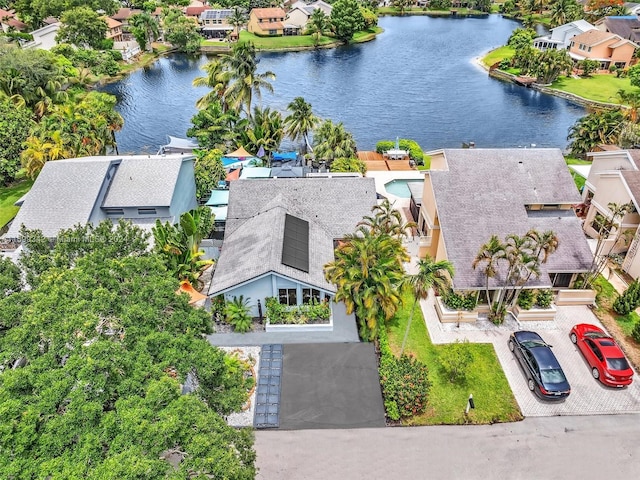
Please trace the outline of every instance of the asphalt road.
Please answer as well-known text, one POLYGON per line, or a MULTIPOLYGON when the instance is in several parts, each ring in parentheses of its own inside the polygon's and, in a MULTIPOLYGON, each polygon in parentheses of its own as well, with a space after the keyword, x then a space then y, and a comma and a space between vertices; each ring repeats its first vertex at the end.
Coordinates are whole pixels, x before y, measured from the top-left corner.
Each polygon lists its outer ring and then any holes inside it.
POLYGON ((448 426, 334 430, 256 431, 258 479, 271 480, 382 479, 386 480, 405 479, 542 479, 547 478, 588 480, 593 479, 611 480, 640 478, 640 414, 623 415, 528 418, 521 422, 481 426, 448 426))

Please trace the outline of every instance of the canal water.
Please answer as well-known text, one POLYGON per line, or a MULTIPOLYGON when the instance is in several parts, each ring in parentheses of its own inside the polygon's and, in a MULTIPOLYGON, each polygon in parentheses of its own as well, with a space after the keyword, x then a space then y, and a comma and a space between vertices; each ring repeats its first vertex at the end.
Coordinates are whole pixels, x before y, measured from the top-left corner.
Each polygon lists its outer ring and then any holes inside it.
MULTIPOLYGON (((360 150, 373 149, 377 141, 384 139, 407 138, 416 140, 424 150, 459 147, 464 143, 474 142, 477 147, 566 147, 569 126, 586 113, 584 108, 562 99, 490 78, 475 60, 489 50, 504 44, 517 23, 495 14, 482 18, 444 18, 417 16, 380 18, 379 24, 385 31, 372 42, 334 49, 300 52, 259 54, 259 72, 270 70, 276 74, 273 94, 263 93, 261 104, 286 113, 286 106, 295 96, 303 96, 318 116, 344 123, 346 129, 353 133, 360 150)), ((137 71, 118 82, 103 86, 102 90, 118 96, 117 108, 125 119, 125 126, 116 136, 121 153, 156 152, 169 135, 184 137, 192 116, 196 113, 195 103, 208 89, 192 87, 192 79, 205 74, 201 69, 208 60, 206 56, 190 57, 177 54, 162 58, 152 66, 137 71)))

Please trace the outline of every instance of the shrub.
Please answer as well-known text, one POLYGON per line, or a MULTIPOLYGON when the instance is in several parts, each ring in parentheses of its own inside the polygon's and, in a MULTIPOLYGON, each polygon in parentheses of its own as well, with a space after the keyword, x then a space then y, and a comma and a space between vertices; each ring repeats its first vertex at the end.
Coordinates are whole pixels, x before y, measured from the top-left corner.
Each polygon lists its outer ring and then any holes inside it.
POLYGON ((389 347, 386 332, 382 327, 379 334, 380 361, 379 374, 387 417, 395 421, 399 420, 403 417, 407 417, 422 413, 426 410, 430 383, 428 377, 428 370, 426 366, 414 358, 403 354, 400 358, 395 357, 389 347))
POLYGON ((510 58, 505 58, 501 60, 499 64, 499 69, 502 70, 506 70, 512 67, 512 59, 510 58))
POLYGON ((452 310, 468 310, 470 311, 476 308, 477 304, 477 292, 473 291, 465 293, 456 292, 452 290, 450 290, 442 295, 442 299, 445 306, 452 310))
POLYGON ((536 300, 535 304, 540 308, 549 308, 553 300, 553 291, 550 289, 537 290, 536 300))
POLYGON ((457 382, 462 381, 466 378, 466 374, 469 366, 473 360, 473 356, 468 346, 468 340, 466 339, 463 341, 457 340, 453 343, 443 346, 439 354, 439 358, 441 365, 451 382, 457 382))
POLYGON ((626 315, 640 306, 640 283, 636 280, 634 280, 623 294, 616 299, 613 304, 613 308, 615 312, 621 315, 626 315))
POLYGON ((519 307, 525 310, 531 309, 536 299, 536 296, 533 290, 529 289, 524 289, 519 293, 517 303, 519 307))
POLYGON ((266 297, 265 302, 267 309, 267 316, 270 324, 304 324, 314 320, 328 320, 331 315, 331 309, 330 302, 326 301, 320 302, 313 298, 311 302, 297 306, 291 306, 280 304, 277 298, 273 297, 266 297))
POLYGON ((640 321, 637 321, 635 325, 632 330, 631 335, 632 337, 636 342, 640 344, 640 321))
POLYGON ((252 322, 252 318, 249 313, 249 306, 248 308, 249 297, 245 300, 241 294, 239 297, 234 297, 233 301, 226 303, 225 309, 226 321, 233 326, 234 330, 240 333, 248 332, 251 328, 252 322))
MULTIPOLYGON (((405 139, 399 139, 398 144, 400 149, 409 151, 409 156, 419 165, 424 165, 424 152, 418 143, 413 140, 405 139)), ((395 141, 385 140, 377 142, 376 146, 376 152, 382 153, 395 148, 395 141)))

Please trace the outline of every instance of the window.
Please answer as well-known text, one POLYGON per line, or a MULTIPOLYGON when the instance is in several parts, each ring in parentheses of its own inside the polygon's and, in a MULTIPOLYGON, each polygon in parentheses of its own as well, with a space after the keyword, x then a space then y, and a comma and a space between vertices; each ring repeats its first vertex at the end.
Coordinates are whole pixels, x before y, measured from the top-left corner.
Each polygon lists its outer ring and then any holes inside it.
POLYGON ((612 227, 611 223, 605 216, 598 212, 594 217, 591 226, 596 231, 601 235, 608 236, 612 227))
POLYGON ((279 303, 285 305, 297 305, 297 290, 294 288, 290 289, 279 289, 279 303))
POLYGON ((302 298, 304 304, 309 303, 310 303, 312 299, 314 299, 318 302, 320 302, 320 291, 316 289, 308 288, 303 288, 302 292, 303 296, 303 300, 302 298))
POLYGON ((277 30, 275 29, 270 29, 269 31, 269 35, 277 35, 277 30))
POLYGON ((570 286, 573 275, 572 273, 551 273, 550 278, 552 282, 553 287, 558 288, 567 288, 570 286))
POLYGON ((591 52, 592 47, 588 47, 587 51, 590 52, 591 52))
POLYGON ((138 208, 138 214, 141 215, 155 215, 156 213, 156 209, 154 208, 138 208))

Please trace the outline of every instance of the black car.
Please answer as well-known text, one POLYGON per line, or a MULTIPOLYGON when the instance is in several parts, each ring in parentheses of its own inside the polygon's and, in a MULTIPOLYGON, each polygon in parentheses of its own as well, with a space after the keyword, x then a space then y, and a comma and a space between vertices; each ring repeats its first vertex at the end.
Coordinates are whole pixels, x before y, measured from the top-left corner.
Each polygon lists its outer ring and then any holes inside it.
POLYGON ((509 338, 509 348, 517 357, 527 377, 529 389, 537 394, 541 398, 558 400, 566 398, 570 392, 570 386, 560 365, 550 347, 537 333, 530 331, 516 331, 509 338))

